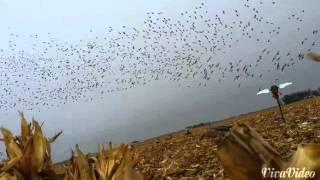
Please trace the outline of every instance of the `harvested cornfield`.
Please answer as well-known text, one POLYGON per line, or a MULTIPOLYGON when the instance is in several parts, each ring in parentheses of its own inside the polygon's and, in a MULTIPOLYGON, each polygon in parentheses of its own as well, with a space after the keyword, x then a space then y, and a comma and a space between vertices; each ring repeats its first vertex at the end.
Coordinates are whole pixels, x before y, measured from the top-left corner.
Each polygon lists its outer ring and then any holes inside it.
POLYGON ((299 149, 299 145, 303 143, 320 143, 320 138, 319 134, 320 130, 320 98, 315 98, 287 105, 283 108, 286 122, 282 122, 278 108, 274 108, 236 117, 219 122, 209 123, 203 126, 140 142, 137 142, 129 148, 127 145, 121 145, 114 149, 110 143, 108 149, 102 146, 99 147, 99 152, 94 156, 90 156, 83 152, 77 144, 75 148, 72 152, 70 160, 66 163, 61 165, 52 165, 50 145, 61 133, 61 132, 52 138, 46 138, 43 133, 40 124, 34 120, 29 125, 21 113, 21 135, 17 136, 13 136, 9 130, 2 128, 3 140, 7 148, 8 159, 1 166, 1 180, 22 179, 44 179, 89 180, 93 179, 102 180, 109 180, 163 179, 201 179, 205 180, 216 179, 230 179, 227 168, 224 168, 222 162, 218 157, 219 145, 231 129, 231 127, 241 123, 246 123, 249 127, 254 129, 264 140, 264 141, 272 146, 283 161, 287 161, 289 157, 297 157, 292 155, 299 149))
POLYGON ((320 143, 320 98, 315 98, 283 106, 284 115, 286 119, 286 124, 281 119, 280 113, 278 108, 272 108, 235 117, 221 121, 209 123, 203 126, 191 129, 191 130, 163 136, 162 137, 150 139, 135 145, 134 151, 142 155, 142 159, 137 167, 150 179, 154 180, 169 179, 175 180, 182 179, 189 180, 200 179, 204 180, 221 179, 228 179, 230 178, 217 154, 219 146, 221 141, 220 137, 224 135, 229 127, 241 122, 246 123, 257 131, 264 139, 268 143, 279 153, 281 158, 286 159, 292 156, 299 146, 299 144, 316 143, 320 143))

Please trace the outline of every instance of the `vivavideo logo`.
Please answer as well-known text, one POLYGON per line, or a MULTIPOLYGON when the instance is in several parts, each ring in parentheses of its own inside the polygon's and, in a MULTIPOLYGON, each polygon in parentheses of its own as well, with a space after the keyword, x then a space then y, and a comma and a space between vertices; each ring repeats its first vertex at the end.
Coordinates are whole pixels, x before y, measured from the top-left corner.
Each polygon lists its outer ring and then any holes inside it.
POLYGON ((274 168, 262 168, 262 174, 264 178, 275 178, 279 179, 284 178, 314 178, 316 174, 315 171, 310 171, 305 168, 298 168, 290 167, 285 170, 277 170, 274 168))

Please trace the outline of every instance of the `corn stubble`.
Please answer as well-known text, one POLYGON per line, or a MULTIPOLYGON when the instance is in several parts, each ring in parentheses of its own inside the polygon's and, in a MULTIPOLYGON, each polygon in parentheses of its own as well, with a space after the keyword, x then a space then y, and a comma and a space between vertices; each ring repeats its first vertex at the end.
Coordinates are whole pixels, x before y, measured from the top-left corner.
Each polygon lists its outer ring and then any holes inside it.
POLYGON ((23 179, 33 179, 35 180, 40 179, 45 176, 55 176, 53 169, 53 165, 51 159, 51 150, 50 143, 53 143, 62 133, 62 131, 57 134, 52 138, 48 138, 44 136, 41 126, 37 121, 33 119, 32 123, 28 123, 23 114, 24 113, 20 113, 21 119, 21 136, 13 136, 10 130, 4 128, 0 128, 3 138, 4 143, 6 147, 7 156, 8 160, 5 160, 1 166, 0 173, 0 180, 23 179))
MULTIPOLYGON (((284 171, 288 168, 297 168, 301 170, 304 168, 310 171, 315 171, 316 176, 312 179, 320 179, 320 144, 316 144, 312 143, 308 144, 300 144, 296 150, 289 159, 282 159, 279 153, 261 137, 261 135, 252 128, 251 128, 246 124, 240 123, 234 126, 219 146, 217 152, 222 164, 230 177, 231 180, 256 180, 275 179, 268 177, 263 177, 261 171, 263 167, 268 168, 273 168, 276 170, 280 170, 284 171)), ((281 179, 288 180, 306 180, 309 178, 303 178, 287 177, 281 179)))
POLYGON ((99 148, 99 153, 97 157, 93 157, 87 158, 84 154, 80 149, 78 145, 76 145, 75 151, 76 152, 72 151, 72 156, 70 160, 70 164, 66 168, 66 173, 65 180, 141 180, 146 179, 134 169, 140 158, 134 158, 134 154, 129 150, 127 145, 121 145, 117 148, 113 149, 111 144, 109 144, 109 148, 107 152, 101 144, 99 148))
POLYGON ((307 55, 309 59, 316 62, 320 62, 320 55, 318 55, 314 53, 310 53, 307 55))
POLYGON ((18 136, 14 136, 11 131, 5 128, 0 128, 3 138, 2 140, 5 145, 8 159, 3 162, 0 166, 0 180, 42 180, 40 179, 65 180, 142 180, 145 178, 135 170, 134 167, 138 162, 139 158, 134 158, 134 155, 127 145, 121 145, 117 148, 113 149, 110 143, 108 152, 100 145, 98 156, 88 158, 80 149, 78 145, 76 145, 75 152, 72 151, 72 155, 69 164, 65 166, 65 174, 56 174, 53 165, 51 158, 51 148, 50 144, 54 142, 62 133, 62 131, 51 138, 47 138, 43 133, 41 125, 33 118, 32 123, 28 123, 23 114, 24 113, 20 113, 21 119, 21 134, 18 136))

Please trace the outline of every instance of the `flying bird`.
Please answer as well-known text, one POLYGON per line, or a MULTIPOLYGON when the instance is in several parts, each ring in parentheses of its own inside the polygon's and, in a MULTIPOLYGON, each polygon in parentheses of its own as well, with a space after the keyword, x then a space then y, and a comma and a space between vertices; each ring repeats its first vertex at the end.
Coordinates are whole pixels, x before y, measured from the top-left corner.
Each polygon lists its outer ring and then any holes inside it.
MULTIPOLYGON (((96 34, 96 27, 88 27, 90 32, 96 38, 90 39, 79 39, 75 41, 61 41, 52 33, 48 33, 49 40, 45 40, 36 33, 30 34, 30 51, 18 46, 19 35, 11 32, 8 43, 9 50, 0 48, 0 111, 6 111, 13 108, 34 110, 43 107, 50 108, 69 103, 75 103, 81 100, 90 101, 94 100, 88 93, 100 93, 100 98, 104 98, 106 94, 124 91, 159 80, 172 81, 182 85, 189 80, 199 81, 199 86, 206 86, 214 80, 222 83, 230 74, 234 82, 239 88, 241 80, 249 78, 263 78, 262 74, 255 74, 268 63, 274 67, 267 72, 278 71, 284 72, 284 70, 297 64, 296 61, 304 59, 305 49, 309 51, 320 42, 313 37, 319 33, 319 29, 313 29, 307 37, 296 38, 296 42, 301 49, 296 53, 283 49, 272 50, 268 48, 273 41, 273 37, 282 34, 283 29, 282 25, 269 20, 268 14, 261 13, 264 5, 261 0, 261 7, 251 7, 251 5, 245 4, 246 9, 234 9, 234 13, 228 13, 226 9, 221 9, 222 13, 212 15, 203 2, 192 11, 183 11, 172 17, 163 12, 147 12, 145 18, 140 20, 143 26, 132 25, 132 30, 126 23, 121 25, 121 29, 109 26, 105 28, 107 35, 96 34), (255 61, 229 60, 220 60, 219 56, 230 52, 239 45, 248 43, 242 41, 243 38, 258 43, 262 48, 260 53, 252 56, 255 61), (227 14, 232 15, 232 22, 223 18, 227 14), (246 14, 250 9, 250 17, 240 16, 246 14), (237 34, 243 34, 241 40, 237 34), (52 86, 53 81, 57 86, 52 86), (262 30, 258 27, 266 27, 262 30), (266 59, 272 59, 269 63, 266 59), (206 55, 210 55, 209 59, 206 55)), ((287 14, 288 20, 297 22, 295 29, 302 27, 300 14, 287 14)), ((308 58, 319 62, 319 55, 309 54, 308 58)), ((258 95, 272 92, 272 91, 268 89, 259 91, 258 95)), ((280 89, 291 84, 282 84, 280 89)))

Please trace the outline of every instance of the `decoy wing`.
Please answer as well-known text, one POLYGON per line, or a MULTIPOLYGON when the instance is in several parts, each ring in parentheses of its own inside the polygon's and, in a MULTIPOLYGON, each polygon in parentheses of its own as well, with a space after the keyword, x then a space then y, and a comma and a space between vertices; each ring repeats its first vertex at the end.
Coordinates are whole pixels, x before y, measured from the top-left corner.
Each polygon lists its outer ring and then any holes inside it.
POLYGON ((279 88, 283 89, 284 88, 293 84, 292 82, 285 82, 287 83, 283 83, 279 85, 279 88))
POLYGON ((269 89, 265 89, 260 91, 257 93, 257 95, 270 93, 270 90, 269 89))

